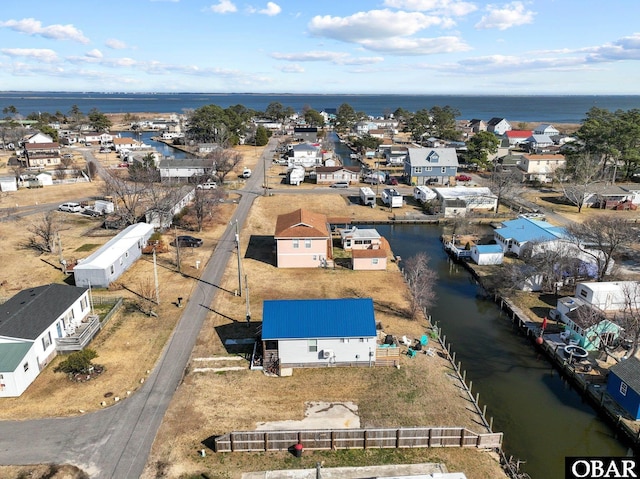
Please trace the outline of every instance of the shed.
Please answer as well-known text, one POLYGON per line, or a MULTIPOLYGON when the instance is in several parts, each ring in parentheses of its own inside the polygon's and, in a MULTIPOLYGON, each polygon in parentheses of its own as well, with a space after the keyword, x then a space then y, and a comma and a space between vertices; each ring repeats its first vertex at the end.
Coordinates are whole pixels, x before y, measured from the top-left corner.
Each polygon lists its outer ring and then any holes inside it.
POLYGON ((17 191, 17 185, 16 178, 13 176, 2 176, 4 177, 0 177, 0 191, 5 192, 13 191, 17 191))
POLYGON ((495 244, 491 245, 474 245, 471 249, 471 258, 477 265, 495 265, 502 264, 504 255, 501 245, 495 244))
POLYGON ((263 314, 262 335, 265 366, 275 363, 281 368, 287 368, 341 366, 371 366, 375 364, 377 338, 373 302, 372 298, 340 298, 338 299, 315 299, 265 300, 263 304, 263 314))
POLYGON ((127 270, 142 254, 142 250, 155 230, 152 225, 144 223, 138 223, 129 226, 76 266, 73 271, 76 286, 92 287, 107 287, 127 270))
POLYGON ((640 420, 640 374, 637 373, 640 371, 640 361, 635 357, 631 357, 621 361, 609 368, 609 373, 607 383, 607 392, 616 402, 627 411, 634 420, 640 420))

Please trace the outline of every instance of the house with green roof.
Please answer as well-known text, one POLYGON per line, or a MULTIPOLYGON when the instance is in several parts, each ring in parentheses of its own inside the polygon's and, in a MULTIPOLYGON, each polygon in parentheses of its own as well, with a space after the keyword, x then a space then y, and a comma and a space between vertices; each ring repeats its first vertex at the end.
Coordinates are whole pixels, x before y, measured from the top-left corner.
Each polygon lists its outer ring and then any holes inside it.
POLYGON ((74 335, 77 330, 88 325, 86 321, 91 312, 88 289, 60 284, 51 284, 23 290, 4 303, 0 305, 0 397, 19 397, 58 353, 58 340, 74 335))

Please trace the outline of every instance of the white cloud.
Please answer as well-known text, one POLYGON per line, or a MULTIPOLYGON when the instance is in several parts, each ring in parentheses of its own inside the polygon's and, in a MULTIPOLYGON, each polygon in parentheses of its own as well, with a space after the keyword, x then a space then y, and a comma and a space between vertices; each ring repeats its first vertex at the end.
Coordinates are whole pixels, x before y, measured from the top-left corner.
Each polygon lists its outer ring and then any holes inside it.
POLYGON ((4 22, 0 22, 0 27, 6 27, 18 32, 30 35, 38 35, 48 39, 61 40, 70 40, 85 44, 89 43, 89 39, 85 37, 82 32, 72 25, 62 25, 58 24, 46 26, 42 26, 41 22, 32 18, 28 18, 20 20, 9 20, 4 22))
POLYGON ((311 52, 293 53, 275 53, 271 54, 272 57, 279 60, 283 60, 295 62, 327 62, 339 65, 357 65, 378 63, 384 60, 382 57, 351 57, 351 55, 347 53, 324 51, 309 51, 311 52))
POLYGON ((622 38, 610 44, 606 44, 602 46, 591 48, 587 60, 591 62, 601 62, 625 60, 640 60, 640 33, 635 33, 633 34, 622 38))
POLYGON ((274 16, 279 14, 282 10, 280 6, 273 2, 268 2, 266 8, 259 10, 259 13, 262 14, 270 16, 274 16))
POLYGON ((429 11, 443 15, 462 16, 466 15, 478 9, 474 4, 462 1, 454 0, 385 0, 384 5, 388 7, 413 11, 429 11))
POLYGON ((117 50, 124 49, 128 48, 127 44, 123 41, 116 39, 110 39, 106 40, 105 45, 109 48, 117 50))
POLYGON ((277 69, 280 71, 284 73, 304 73, 305 69, 301 66, 297 64, 294 64, 290 65, 285 65, 277 69))
POLYGON ((526 11, 522 2, 515 1, 501 7, 494 5, 487 5, 488 14, 483 16, 479 22, 474 26, 479 29, 494 29, 505 30, 512 27, 532 23, 535 15, 533 11, 526 11))
POLYGON ((393 38, 382 40, 361 42, 364 47, 374 51, 399 55, 429 55, 447 53, 459 52, 471 50, 471 47, 458 37, 450 36, 445 37, 427 38, 393 38))
POLYGON ((94 49, 86 53, 86 56, 91 58, 102 59, 103 57, 103 55, 101 51, 97 49, 94 49))
POLYGON ((37 49, 15 48, 4 48, 0 50, 4 54, 11 57, 18 58, 27 58, 37 60, 37 61, 50 63, 58 61, 58 56, 53 50, 49 49, 37 49))
POLYGON ((236 12, 237 8, 235 4, 229 0, 220 0, 218 4, 210 5, 209 10, 215 13, 223 14, 236 12))

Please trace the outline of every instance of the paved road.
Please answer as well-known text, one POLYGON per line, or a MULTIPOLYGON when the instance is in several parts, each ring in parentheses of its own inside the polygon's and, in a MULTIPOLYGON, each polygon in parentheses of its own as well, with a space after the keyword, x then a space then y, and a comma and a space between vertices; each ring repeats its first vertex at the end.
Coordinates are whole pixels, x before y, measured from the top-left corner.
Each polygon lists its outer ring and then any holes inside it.
POLYGON ((265 159, 270 161, 277 140, 271 140, 253 174, 246 184, 231 223, 222 236, 203 272, 197 287, 185 307, 184 312, 157 365, 138 392, 116 405, 100 411, 76 417, 21 421, 0 421, 0 464, 7 465, 50 463, 70 463, 82 468, 93 478, 135 478, 141 476, 156 434, 173 394, 180 384, 192 350, 216 293, 225 268, 235 248, 235 221, 241 227, 246 219, 254 198, 263 192, 262 183, 265 159))

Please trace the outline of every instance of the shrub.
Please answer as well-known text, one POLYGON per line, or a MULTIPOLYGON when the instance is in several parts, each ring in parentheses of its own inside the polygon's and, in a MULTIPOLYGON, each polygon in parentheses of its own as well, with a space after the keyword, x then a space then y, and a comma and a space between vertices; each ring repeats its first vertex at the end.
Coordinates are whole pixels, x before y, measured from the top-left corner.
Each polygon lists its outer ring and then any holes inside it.
POLYGON ((72 353, 53 370, 56 372, 61 372, 73 374, 82 373, 87 373, 92 365, 92 360, 97 357, 96 351, 91 349, 85 349, 83 350, 72 353))

